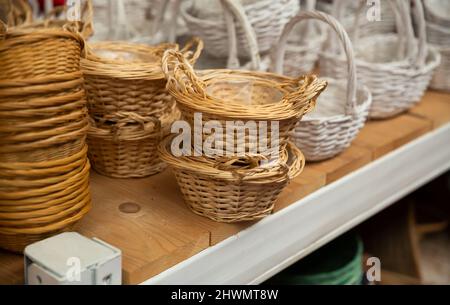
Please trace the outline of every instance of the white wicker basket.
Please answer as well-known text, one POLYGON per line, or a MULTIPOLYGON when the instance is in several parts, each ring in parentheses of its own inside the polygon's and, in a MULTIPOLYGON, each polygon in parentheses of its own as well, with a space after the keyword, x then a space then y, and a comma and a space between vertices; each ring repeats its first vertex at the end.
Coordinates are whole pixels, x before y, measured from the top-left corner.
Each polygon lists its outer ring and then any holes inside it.
MULTIPOLYGON (((217 1, 205 1, 195 0, 192 5, 188 2, 182 4, 181 9, 181 14, 185 21, 190 33, 201 38, 205 44, 205 51, 214 57, 224 58, 229 55, 227 25, 221 7, 217 5, 217 1)), ((268 51, 279 37, 285 24, 296 14, 299 8, 298 0, 233 0, 234 4, 241 4, 243 8, 244 12, 256 34, 259 49, 261 52, 268 51)), ((245 33, 240 23, 237 28, 238 52, 238 57, 246 57, 249 53, 249 47, 246 40, 245 33)))
MULTIPOLYGON (((314 68, 319 56, 319 54, 326 39, 327 35, 325 28, 321 22, 315 21, 309 21, 305 24, 298 24, 293 30, 293 35, 291 34, 288 40, 284 62, 284 74, 290 76, 297 76, 309 72, 314 68)), ((307 0, 305 9, 308 11, 313 11, 316 7, 316 0, 307 0)))
POLYGON ((450 1, 446 0, 423 0, 426 20, 431 23, 447 28, 450 28, 450 1))
MULTIPOLYGON (((419 27, 419 39, 415 40, 409 7, 410 1, 393 1, 403 19, 403 28, 399 28, 399 34, 382 34, 360 39, 355 47, 357 56, 356 65, 361 82, 368 86, 373 96, 373 101, 369 117, 378 119, 391 117, 407 110, 420 101, 431 80, 434 71, 440 62, 440 55, 436 48, 427 45, 425 23, 422 4, 419 0, 413 0, 419 27), (403 50, 406 54, 401 54, 403 50)), ((321 72, 325 75, 341 78, 345 78, 347 74, 344 56, 321 56, 320 61, 321 72)))
MULTIPOLYGON (((365 123, 371 103, 371 94, 366 87, 358 86, 352 44, 342 25, 332 16, 319 12, 301 12, 296 16, 286 26, 278 44, 275 67, 276 72, 281 73, 283 65, 282 60, 286 49, 286 45, 289 33, 298 22, 310 19, 319 20, 329 25, 337 34, 344 47, 348 61, 347 65, 349 76, 347 84, 342 80, 330 79, 328 88, 320 97, 315 111, 303 117, 292 133, 290 138, 304 153, 307 161, 319 161, 334 157, 349 146, 365 123)), ((333 56, 331 53, 325 56, 333 56)))
POLYGON ((430 88, 438 90, 446 91, 450 91, 450 28, 445 28, 437 24, 427 23, 427 32, 428 42, 432 44, 440 51, 441 57, 441 63, 434 73, 432 80, 430 84, 430 88))

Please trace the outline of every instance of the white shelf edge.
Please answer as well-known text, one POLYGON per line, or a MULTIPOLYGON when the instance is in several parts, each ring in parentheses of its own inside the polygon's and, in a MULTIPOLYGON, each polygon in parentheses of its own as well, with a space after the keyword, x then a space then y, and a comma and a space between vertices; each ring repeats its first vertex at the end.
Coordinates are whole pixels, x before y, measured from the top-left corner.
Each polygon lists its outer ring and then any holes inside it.
POLYGON ((142 283, 146 285, 155 284, 259 284, 277 273, 390 205, 441 174, 450 168, 450 123, 423 136, 356 171, 300 200, 279 212, 264 219, 251 227, 224 241, 203 251, 142 283))

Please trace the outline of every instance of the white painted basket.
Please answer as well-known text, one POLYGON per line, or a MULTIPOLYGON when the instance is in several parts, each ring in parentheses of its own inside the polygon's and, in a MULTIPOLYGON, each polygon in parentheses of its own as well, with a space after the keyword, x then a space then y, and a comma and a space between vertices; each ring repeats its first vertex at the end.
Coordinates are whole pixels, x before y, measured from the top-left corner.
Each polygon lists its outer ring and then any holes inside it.
MULTIPOLYGON (((290 76, 297 77, 298 75, 305 74, 313 70, 319 57, 319 54, 326 39, 327 35, 326 30, 322 23, 317 21, 309 21, 305 24, 298 24, 293 30, 293 34, 289 35, 284 62, 284 74, 290 76)), ((307 0, 305 9, 308 11, 313 11, 316 7, 316 0, 307 0)))
POLYGON ((424 0, 423 2, 426 20, 429 22, 445 28, 450 28, 450 1, 446 0, 424 0))
MULTIPOLYGON (((282 74, 283 60, 289 33, 298 22, 310 19, 319 20, 329 25, 337 34, 343 45, 348 61, 346 66, 350 77, 346 80, 330 79, 328 89, 318 98, 316 110, 302 118, 291 135, 291 139, 302 151, 308 161, 319 161, 334 157, 349 146, 365 123, 372 99, 369 91, 366 87, 358 86, 352 43, 343 27, 333 16, 320 12, 299 12, 286 26, 278 44, 276 54, 275 71, 282 74)), ((334 56, 330 54, 326 56, 334 56)))
MULTIPOLYGON (((195 0, 192 5, 188 2, 182 4, 180 13, 185 21, 189 31, 192 35, 200 37, 205 42, 205 51, 214 57, 224 58, 228 56, 228 39, 227 24, 225 20, 222 8, 218 5, 216 1, 195 0)), ((259 49, 261 52, 268 51, 279 37, 285 24, 296 14, 299 8, 298 0, 234 0, 234 4, 241 4, 243 8, 244 13, 256 34, 259 49)), ((249 53, 249 48, 246 39, 244 30, 239 23, 237 27, 238 57, 246 57, 249 53)))
MULTIPOLYGON (((358 40, 355 47, 356 53, 356 64, 360 80, 363 84, 368 86, 373 96, 373 101, 369 117, 379 119, 391 117, 407 110, 420 101, 431 80, 434 71, 440 63, 440 55, 436 48, 427 45, 423 8, 420 0, 413 0, 419 27, 419 39, 415 40, 410 11, 410 0, 393 0, 393 6, 402 17, 403 23, 397 23, 404 26, 398 29, 399 34, 381 34, 368 37, 358 40)), ((341 78, 345 78, 347 74, 344 56, 320 56, 320 71, 325 75, 341 78)))

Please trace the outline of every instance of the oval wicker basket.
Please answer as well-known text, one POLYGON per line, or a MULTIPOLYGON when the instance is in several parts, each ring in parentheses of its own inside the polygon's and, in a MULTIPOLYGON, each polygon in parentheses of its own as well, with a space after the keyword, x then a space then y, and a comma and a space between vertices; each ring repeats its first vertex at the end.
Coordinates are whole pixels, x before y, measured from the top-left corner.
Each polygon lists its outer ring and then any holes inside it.
POLYGON ((0 80, 24 80, 41 77, 67 74, 79 71, 80 57, 84 47, 84 39, 78 34, 66 29, 8 29, 3 40, 0 44, 0 61, 2 64, 2 72, 0 75, 0 80))
POLYGON ((172 111, 162 116, 158 119, 151 117, 143 117, 131 112, 117 112, 113 117, 121 119, 114 122, 109 121, 101 122, 93 120, 88 135, 89 155, 93 168, 98 172, 103 175, 116 178, 133 178, 144 177, 156 174, 164 170, 166 166, 159 158, 157 152, 157 146, 163 137, 169 134, 172 122, 178 119, 180 114, 174 105, 172 111))
MULTIPOLYGON (((150 46, 126 43, 114 43, 106 42, 89 45, 88 58, 81 60, 81 66, 85 79, 85 85, 87 96, 89 113, 94 119, 110 116, 117 112, 131 112, 144 117, 152 116, 157 118, 171 111, 175 102, 171 96, 167 93, 165 76, 161 68, 161 57, 166 49, 179 49, 177 44, 163 44, 156 46, 150 46)), ((190 57, 190 62, 195 62, 204 46, 200 40, 194 39, 181 50, 183 56, 190 57), (189 51, 195 45, 195 52, 189 51)))
POLYGON ((304 153, 307 161, 318 161, 330 158, 340 153, 349 146, 365 123, 371 103, 371 95, 367 88, 358 87, 352 44, 342 25, 332 16, 319 12, 301 12, 287 24, 278 44, 275 67, 277 73, 282 73, 282 60, 286 48, 286 44, 290 32, 298 22, 310 19, 319 20, 329 25, 337 34, 344 47, 348 62, 349 77, 345 94, 345 85, 342 81, 330 80, 328 89, 319 98, 319 102, 315 111, 305 116, 297 125, 291 134, 291 139, 304 153))
MULTIPOLYGON (((440 62, 440 55, 436 49, 427 45, 422 5, 419 0, 414 0, 415 7, 418 18, 419 32, 418 42, 414 37, 408 1, 393 2, 400 6, 399 12, 402 17, 404 28, 399 29, 400 34, 389 34, 377 35, 358 40, 356 48, 356 64, 358 73, 361 83, 368 86, 373 96, 373 101, 369 115, 371 118, 380 119, 392 117, 409 109, 415 104, 420 101, 431 80, 434 71, 440 62), (405 34, 407 38, 405 42, 402 38, 405 34), (404 49, 405 55, 399 56, 404 49)), ((334 78, 343 79, 347 78, 347 70, 344 56, 335 54, 331 55, 324 54, 320 59, 320 69, 323 74, 334 78)))
MULTIPOLYGON (((190 32, 204 40, 206 47, 205 51, 213 56, 221 58, 227 58, 229 49, 227 23, 223 17, 222 8, 218 5, 214 6, 215 2, 211 1, 206 2, 199 1, 191 6, 189 2, 181 6, 181 14, 190 32)), ((264 0, 260 1, 250 0, 246 0, 242 5, 246 18, 256 34, 259 50, 262 52, 270 50, 274 42, 278 39, 283 27, 288 21, 298 10, 298 0, 264 0)), ((237 45, 242 47, 238 49, 238 57, 246 57, 250 52, 245 32, 241 23, 237 27, 236 33, 238 38, 237 45)), ((224 1, 234 6, 241 4, 236 1, 224 1)))
MULTIPOLYGON (((221 126, 227 126, 227 122, 257 123, 266 122, 267 132, 263 140, 271 147, 282 150, 287 143, 289 137, 289 133, 302 116, 313 108, 317 98, 327 86, 326 82, 318 79, 314 76, 307 76, 296 79, 285 77, 271 73, 228 70, 204 70, 197 75, 190 64, 181 53, 169 50, 165 52, 162 63, 167 79, 167 88, 169 92, 176 100, 183 117, 191 127, 195 126, 195 117, 197 113, 201 114, 203 121, 213 121, 220 122, 221 126), (272 134, 272 122, 278 122, 278 125, 272 134), (280 140, 274 146, 272 141, 276 136, 280 140)), ((261 137, 250 132, 246 134, 243 140, 247 152, 254 150, 255 146, 261 147, 261 137)), ((223 149, 223 155, 234 155, 239 148, 233 137, 227 137, 222 145, 223 149)), ((202 134, 202 144, 210 135, 202 134)), ((263 153, 258 147, 257 153, 263 153)), ((269 154, 273 154, 273 150, 269 149, 269 154)), ((195 138, 195 129, 193 134, 195 138)))
POLYGON ((175 157, 170 150, 172 137, 166 137, 159 146, 160 157, 172 168, 186 203, 193 212, 216 221, 230 223, 236 222, 257 220, 270 215, 273 211, 276 200, 289 181, 301 173, 305 164, 302 153, 293 145, 289 144, 277 162, 270 163, 266 166, 260 166, 260 162, 263 156, 248 156, 241 158, 223 159, 215 162, 203 157, 175 157))

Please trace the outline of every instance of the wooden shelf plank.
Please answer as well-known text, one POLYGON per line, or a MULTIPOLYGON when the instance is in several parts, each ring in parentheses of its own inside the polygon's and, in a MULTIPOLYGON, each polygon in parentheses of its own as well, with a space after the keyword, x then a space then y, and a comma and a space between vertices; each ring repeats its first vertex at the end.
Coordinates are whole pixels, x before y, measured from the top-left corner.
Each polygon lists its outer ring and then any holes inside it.
POLYGON ((450 95, 447 93, 438 92, 434 91, 429 91, 425 96, 423 101, 416 106, 410 110, 410 113, 416 116, 427 119, 433 122, 433 128, 435 129, 440 127, 450 121, 450 95))
POLYGON ((309 167, 320 172, 324 173, 326 176, 326 183, 329 184, 352 172, 365 165, 371 162, 372 158, 371 150, 367 149, 367 148, 355 146, 353 145, 339 155, 332 159, 327 160, 320 162, 316 162, 308 164, 309 167))
POLYGON ((408 114, 404 114, 387 120, 383 120, 369 121, 362 130, 354 142, 354 145, 365 148, 370 149, 372 152, 374 160, 379 158, 409 142, 432 130, 432 122, 426 119, 420 118, 408 114))

